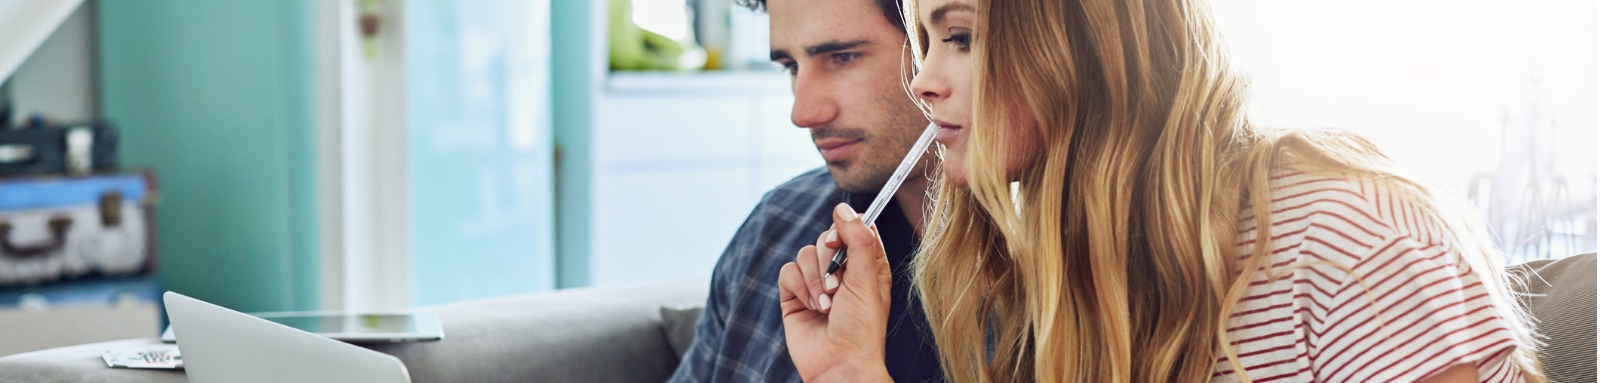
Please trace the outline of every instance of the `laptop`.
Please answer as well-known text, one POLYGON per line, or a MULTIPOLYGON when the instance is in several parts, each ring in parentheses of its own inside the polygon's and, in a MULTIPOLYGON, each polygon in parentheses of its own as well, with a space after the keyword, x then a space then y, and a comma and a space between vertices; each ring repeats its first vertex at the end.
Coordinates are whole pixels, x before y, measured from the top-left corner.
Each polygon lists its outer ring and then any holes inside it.
MULTIPOLYGON (((354 344, 436 341, 443 339, 442 327, 436 313, 378 312, 347 313, 341 312, 268 312, 266 313, 248 313, 253 316, 332 339, 354 344)), ((159 338, 166 343, 175 343, 176 339, 169 325, 159 338)))
POLYGON ((403 363, 395 357, 310 333, 215 305, 169 291, 164 294, 165 306, 177 339, 187 377, 197 383, 241 382, 340 382, 363 383, 409 383, 409 375, 403 363))

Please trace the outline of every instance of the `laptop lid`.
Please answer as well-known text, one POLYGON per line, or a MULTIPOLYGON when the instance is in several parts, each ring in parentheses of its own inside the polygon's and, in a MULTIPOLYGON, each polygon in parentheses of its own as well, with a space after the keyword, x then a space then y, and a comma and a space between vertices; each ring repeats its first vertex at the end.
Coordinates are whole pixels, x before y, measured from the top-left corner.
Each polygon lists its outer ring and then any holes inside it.
POLYGON ((395 357, 313 334, 231 310, 169 291, 164 294, 165 305, 175 333, 188 379, 198 383, 243 382, 341 382, 364 383, 409 383, 409 376, 403 363, 395 357))

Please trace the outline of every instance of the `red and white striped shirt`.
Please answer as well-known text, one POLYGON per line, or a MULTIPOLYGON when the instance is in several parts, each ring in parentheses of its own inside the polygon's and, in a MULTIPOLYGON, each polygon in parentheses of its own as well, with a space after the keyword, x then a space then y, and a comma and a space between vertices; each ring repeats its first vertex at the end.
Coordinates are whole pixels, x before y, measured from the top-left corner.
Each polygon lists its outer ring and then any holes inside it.
MULTIPOLYGON (((1505 313, 1493 306, 1482 281, 1471 271, 1441 234, 1443 227, 1429 205, 1414 200, 1387 181, 1369 177, 1283 173, 1272 179, 1270 263, 1279 278, 1270 284, 1266 273, 1258 272, 1228 322, 1228 336, 1248 375, 1254 382, 1407 382, 1420 380, 1459 363, 1476 363, 1482 382, 1521 381, 1521 371, 1508 356, 1519 345, 1505 313)), ((1252 252, 1256 237, 1253 213, 1245 209, 1236 245, 1242 260, 1252 252)), ((1219 351, 1213 382, 1240 381, 1233 364, 1219 351)))

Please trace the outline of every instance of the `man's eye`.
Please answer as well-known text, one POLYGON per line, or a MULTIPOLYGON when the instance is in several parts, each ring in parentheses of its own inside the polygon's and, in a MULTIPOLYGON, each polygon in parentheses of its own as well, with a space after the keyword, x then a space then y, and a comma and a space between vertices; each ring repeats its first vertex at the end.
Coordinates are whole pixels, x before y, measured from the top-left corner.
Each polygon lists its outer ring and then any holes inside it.
POLYGON ((792 77, 797 75, 798 68, 796 63, 792 62, 782 62, 780 64, 785 72, 792 77))
POLYGON ((841 65, 848 64, 852 62, 861 56, 860 53, 850 52, 844 52, 842 53, 836 53, 832 54, 832 60, 835 65, 841 65))

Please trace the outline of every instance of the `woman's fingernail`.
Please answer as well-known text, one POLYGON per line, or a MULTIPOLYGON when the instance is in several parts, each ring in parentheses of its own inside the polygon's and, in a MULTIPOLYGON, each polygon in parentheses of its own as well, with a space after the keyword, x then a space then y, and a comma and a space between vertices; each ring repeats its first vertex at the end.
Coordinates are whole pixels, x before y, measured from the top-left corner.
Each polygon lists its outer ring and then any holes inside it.
POLYGON ((824 240, 824 244, 829 244, 833 243, 837 241, 837 230, 829 230, 824 240))
POLYGON ((859 219, 856 213, 847 203, 841 203, 836 206, 836 214, 838 214, 846 220, 844 221, 853 221, 859 219))
POLYGON ((818 300, 820 305, 818 306, 823 310, 827 310, 831 308, 831 300, 829 296, 825 294, 819 296, 818 300))
POLYGON ((835 289, 838 285, 838 280, 836 276, 829 274, 825 279, 825 289, 830 290, 835 289))

